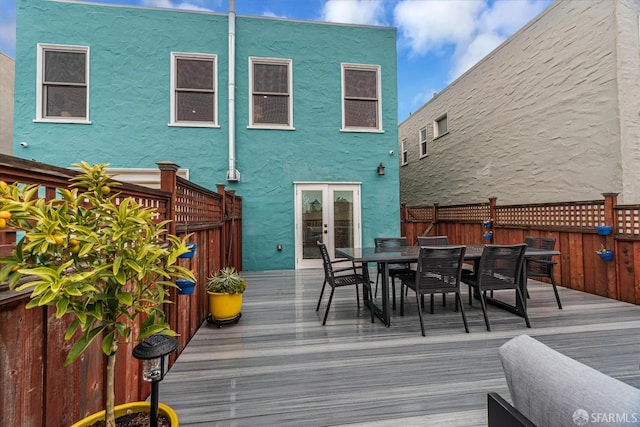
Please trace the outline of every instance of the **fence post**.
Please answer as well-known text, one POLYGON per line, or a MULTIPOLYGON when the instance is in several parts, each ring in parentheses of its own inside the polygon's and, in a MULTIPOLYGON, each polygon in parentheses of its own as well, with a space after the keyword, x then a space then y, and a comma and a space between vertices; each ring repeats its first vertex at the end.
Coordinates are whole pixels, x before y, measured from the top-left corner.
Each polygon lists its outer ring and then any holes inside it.
POLYGON ((219 194, 222 196, 220 209, 221 215, 220 219, 221 225, 220 248, 221 260, 220 267, 225 267, 228 265, 227 258, 227 249, 228 233, 226 221, 226 213, 227 195, 225 189, 225 184, 221 183, 216 184, 217 192, 219 194))
POLYGON ((435 235, 440 235, 442 234, 440 229, 439 228, 438 218, 439 212, 439 203, 434 203, 432 210, 432 228, 434 225, 436 229, 435 231, 435 235))
POLYGON ((497 197, 490 197, 489 200, 489 219, 493 221, 493 225, 497 224, 496 223, 497 218, 496 217, 496 213, 497 197))
POLYGON ((400 236, 402 236, 407 237, 407 241, 409 241, 409 236, 407 236, 407 227, 406 223, 407 215, 407 207, 406 202, 402 202, 400 208, 400 216, 401 214, 400 223, 400 236))
POLYGON ((168 227, 168 233, 174 235, 176 234, 176 202, 177 172, 180 166, 170 161, 161 161, 156 163, 156 164, 160 170, 160 189, 171 193, 171 197, 165 214, 167 219, 170 220, 168 227))
POLYGON ((602 193, 604 200, 604 225, 609 225, 613 226, 613 232, 605 237, 606 248, 610 248, 614 250, 614 261, 605 263, 607 271, 608 288, 607 293, 609 298, 618 300, 620 284, 618 282, 617 267, 620 256, 618 249, 616 246, 616 241, 614 236, 617 232, 616 224, 613 207, 617 205, 617 197, 618 193, 602 193))

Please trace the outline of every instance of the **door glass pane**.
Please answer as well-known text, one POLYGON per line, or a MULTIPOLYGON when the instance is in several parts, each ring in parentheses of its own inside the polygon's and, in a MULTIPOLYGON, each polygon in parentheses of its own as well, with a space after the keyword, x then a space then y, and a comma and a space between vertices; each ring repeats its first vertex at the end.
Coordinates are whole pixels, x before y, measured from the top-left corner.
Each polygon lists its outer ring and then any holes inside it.
POLYGON ((335 248, 348 247, 353 247, 354 243, 353 236, 354 236, 353 229, 354 225, 353 220, 353 191, 334 191, 333 201, 334 205, 334 222, 335 248))
POLYGON ((323 241, 323 207, 322 202, 323 196, 321 190, 314 190, 310 191, 302 191, 302 219, 303 259, 321 259, 319 250, 317 246, 317 241, 323 241))

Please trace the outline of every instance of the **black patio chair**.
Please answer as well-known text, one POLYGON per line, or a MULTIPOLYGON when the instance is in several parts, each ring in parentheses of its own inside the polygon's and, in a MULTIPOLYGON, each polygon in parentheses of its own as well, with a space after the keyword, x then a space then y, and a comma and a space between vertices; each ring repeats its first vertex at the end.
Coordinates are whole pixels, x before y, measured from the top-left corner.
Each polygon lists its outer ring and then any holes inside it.
MULTIPOLYGON (((464 281, 479 294, 486 326, 487 330, 491 330, 487 313, 486 300, 486 291, 512 289, 516 291, 516 295, 522 307, 525 308, 524 297, 520 288, 520 283, 522 279, 522 271, 524 263, 524 257, 527 246, 526 244, 521 244, 517 245, 485 245, 478 266, 478 270, 471 275, 465 276, 464 281)), ((528 316, 525 309, 523 313, 527 327, 531 328, 528 316)))
MULTIPOLYGON (((460 293, 461 273, 464 260, 465 246, 449 246, 445 247, 420 247, 419 255, 416 272, 413 277, 405 276, 401 277, 401 287, 405 286, 413 290, 416 294, 416 299, 422 334, 425 337, 424 324, 423 320, 421 298, 424 294, 454 293, 462 315, 465 331, 469 332, 468 326, 461 299, 460 293)), ((404 294, 401 289, 400 315, 404 315, 404 294)))
MULTIPOLYGON (((392 306, 395 311, 396 307, 395 279, 407 275, 411 275, 415 274, 415 270, 411 269, 411 263, 395 263, 388 266, 389 276, 391 278, 392 290, 392 306)), ((382 251, 388 250, 393 251, 399 247, 408 246, 406 237, 378 237, 374 239, 375 249, 382 251)), ((377 266, 377 271, 374 296, 377 297, 378 284, 379 280, 383 273, 382 268, 382 264, 378 263, 377 266)))
MULTIPOLYGON (((449 244, 448 236, 418 236, 417 239, 418 246, 445 246, 449 244)), ((430 309, 432 315, 434 312, 434 297, 432 293, 430 296, 430 309)), ((446 305, 446 293, 441 294, 443 298, 442 302, 442 306, 445 307, 446 305)))
MULTIPOLYGON (((554 276, 554 267, 557 263, 552 260, 552 256, 533 256, 527 258, 527 276, 534 278, 549 278, 551 283, 559 309, 563 309, 557 288, 554 276)), ((555 246, 556 238, 535 237, 527 236, 525 238, 525 242, 529 248, 544 249, 554 250, 555 246)))
MULTIPOLYGON (((371 283, 368 276, 364 271, 360 275, 357 271, 358 269, 353 262, 345 259, 341 259, 333 261, 330 258, 325 244, 321 242, 317 242, 322 257, 325 276, 317 306, 315 311, 319 310, 325 288, 328 283, 331 288, 331 292, 327 303, 322 325, 325 325, 334 294, 335 288, 354 285, 355 284, 358 310, 360 307, 360 302, 358 285, 361 284, 368 288, 369 295, 371 295, 371 283), (336 268, 334 266, 341 263, 345 266, 336 268)), ((373 309, 371 309, 371 322, 374 323, 373 309)))

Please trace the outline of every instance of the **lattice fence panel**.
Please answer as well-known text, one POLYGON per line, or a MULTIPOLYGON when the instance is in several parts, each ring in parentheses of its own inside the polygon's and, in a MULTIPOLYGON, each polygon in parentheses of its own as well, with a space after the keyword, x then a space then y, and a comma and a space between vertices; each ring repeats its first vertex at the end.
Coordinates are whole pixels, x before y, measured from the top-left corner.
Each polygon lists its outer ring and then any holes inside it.
POLYGON ((222 222, 222 208, 221 197, 215 193, 211 193, 207 194, 197 188, 184 185, 178 183, 176 190, 176 222, 189 224, 218 222, 222 222), (211 197, 214 195, 218 197, 211 197))
POLYGON ((472 222, 483 222, 490 218, 490 206, 487 204, 477 204, 475 205, 466 205, 442 207, 438 207, 438 221, 449 221, 472 222))
POLYGON ((593 229, 595 225, 604 225, 604 202, 586 202, 584 203, 573 203, 555 204, 535 205, 501 206, 496 207, 496 216, 495 221, 497 225, 504 226, 562 227, 577 228, 588 228, 593 229))
POLYGON ((615 228, 614 233, 620 235, 640 237, 640 206, 616 206, 614 208, 615 228))
POLYGON ((407 207, 407 220, 410 222, 433 222, 434 218, 433 217, 433 206, 429 206, 425 207, 407 207))

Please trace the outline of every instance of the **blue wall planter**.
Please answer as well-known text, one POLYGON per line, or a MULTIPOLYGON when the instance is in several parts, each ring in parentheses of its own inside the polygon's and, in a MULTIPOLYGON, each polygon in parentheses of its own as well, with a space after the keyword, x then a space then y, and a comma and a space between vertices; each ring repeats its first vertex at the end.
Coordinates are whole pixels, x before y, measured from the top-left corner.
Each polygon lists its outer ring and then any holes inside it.
POLYGON ((186 280, 176 280, 176 285, 179 287, 178 294, 183 295, 188 295, 193 293, 196 283, 197 282, 186 280))
POLYGON ((179 258, 193 258, 197 245, 196 243, 191 243, 186 245, 190 250, 190 251, 180 255, 179 258))
POLYGON ((492 238, 493 234, 491 233, 485 233, 483 236, 485 240, 489 241, 493 239, 492 238))
POLYGON ((614 226, 602 225, 600 226, 595 226, 596 230, 599 235, 610 235, 612 231, 613 227, 614 226))
POLYGON ((613 260, 613 254, 614 256, 613 250, 605 250, 607 251, 597 252, 596 252, 600 258, 604 261, 609 261, 613 260))

